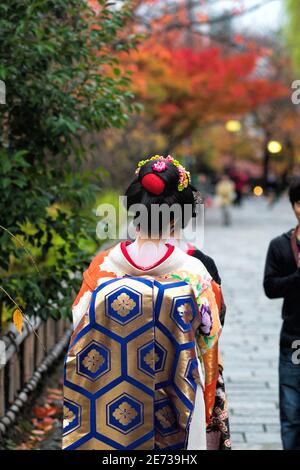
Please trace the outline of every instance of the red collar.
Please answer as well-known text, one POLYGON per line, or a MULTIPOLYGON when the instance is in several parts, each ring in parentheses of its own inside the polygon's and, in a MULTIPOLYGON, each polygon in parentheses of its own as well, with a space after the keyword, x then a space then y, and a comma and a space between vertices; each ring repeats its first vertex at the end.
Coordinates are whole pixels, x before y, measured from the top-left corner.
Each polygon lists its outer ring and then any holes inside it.
POLYGON ((186 252, 188 255, 192 256, 196 250, 195 246, 189 243, 188 244, 188 248, 186 252))
POLYGON ((120 244, 121 249, 122 253, 128 262, 133 266, 138 269, 143 271, 147 271, 156 267, 163 263, 173 252, 175 248, 176 247, 167 243, 165 244, 168 248, 167 252, 165 253, 163 257, 154 264, 150 266, 146 267, 143 267, 136 264, 129 254, 127 250, 127 246, 132 243, 129 239, 128 241, 122 242, 120 244))

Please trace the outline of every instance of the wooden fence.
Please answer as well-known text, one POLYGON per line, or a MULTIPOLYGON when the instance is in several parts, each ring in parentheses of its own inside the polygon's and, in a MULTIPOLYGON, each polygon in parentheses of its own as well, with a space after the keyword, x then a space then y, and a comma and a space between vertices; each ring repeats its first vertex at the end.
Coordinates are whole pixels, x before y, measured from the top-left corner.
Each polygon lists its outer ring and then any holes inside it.
POLYGON ((6 335, 0 338, 3 343, 5 352, 0 363, 0 433, 5 433, 9 427, 15 420, 17 415, 40 380, 49 367, 62 352, 67 345, 71 334, 70 323, 64 319, 56 320, 49 318, 44 322, 39 318, 31 319, 32 327, 25 323, 21 336, 15 329, 14 325, 11 325, 6 335), (40 342, 33 330, 34 329, 41 341, 40 342))

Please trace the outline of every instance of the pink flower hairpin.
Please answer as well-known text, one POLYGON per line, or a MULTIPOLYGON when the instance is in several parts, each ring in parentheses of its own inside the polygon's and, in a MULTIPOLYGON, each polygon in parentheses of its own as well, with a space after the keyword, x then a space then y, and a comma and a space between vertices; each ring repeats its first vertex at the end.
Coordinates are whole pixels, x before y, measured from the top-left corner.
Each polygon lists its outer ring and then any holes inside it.
POLYGON ((166 171, 167 167, 166 163, 163 161, 158 161, 152 165, 152 169, 157 172, 162 172, 166 171))

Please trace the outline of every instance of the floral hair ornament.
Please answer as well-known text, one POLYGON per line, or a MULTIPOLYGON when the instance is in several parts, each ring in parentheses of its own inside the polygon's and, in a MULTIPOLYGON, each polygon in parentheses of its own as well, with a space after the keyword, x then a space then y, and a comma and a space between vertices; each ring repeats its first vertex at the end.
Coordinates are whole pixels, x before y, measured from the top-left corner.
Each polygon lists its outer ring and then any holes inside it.
POLYGON ((167 167, 166 163, 163 161, 158 161, 152 165, 152 169, 157 172, 162 172, 166 171, 167 167))
POLYGON ((141 167, 151 161, 156 161, 152 167, 153 170, 157 172, 164 172, 167 168, 167 164, 170 163, 177 167, 179 174, 179 183, 177 187, 178 191, 183 191, 191 183, 191 179, 190 172, 186 170, 184 166, 177 160, 170 155, 167 156, 167 157, 156 155, 145 160, 141 160, 138 164, 136 171, 135 169, 135 174, 138 175, 141 167))

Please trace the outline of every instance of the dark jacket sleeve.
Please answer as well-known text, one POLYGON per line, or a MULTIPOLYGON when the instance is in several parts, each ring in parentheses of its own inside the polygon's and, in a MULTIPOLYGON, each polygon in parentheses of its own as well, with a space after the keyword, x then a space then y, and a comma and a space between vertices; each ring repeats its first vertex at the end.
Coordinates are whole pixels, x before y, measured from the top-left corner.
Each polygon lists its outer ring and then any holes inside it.
POLYGON ((288 275, 284 275, 284 267, 286 263, 284 255, 280 249, 280 246, 278 240, 274 239, 270 244, 267 254, 264 277, 264 289, 267 296, 271 299, 280 298, 284 298, 289 295, 289 293, 300 287, 300 268, 296 268, 294 273, 288 275))
POLYGON ((216 265, 213 259, 199 250, 195 250, 195 251, 193 256, 197 257, 204 265, 209 273, 217 284, 221 285, 221 279, 216 265))
POLYGON ((210 257, 211 265, 211 274, 214 280, 220 285, 221 285, 221 278, 218 271, 217 267, 213 259, 211 258, 210 257))

